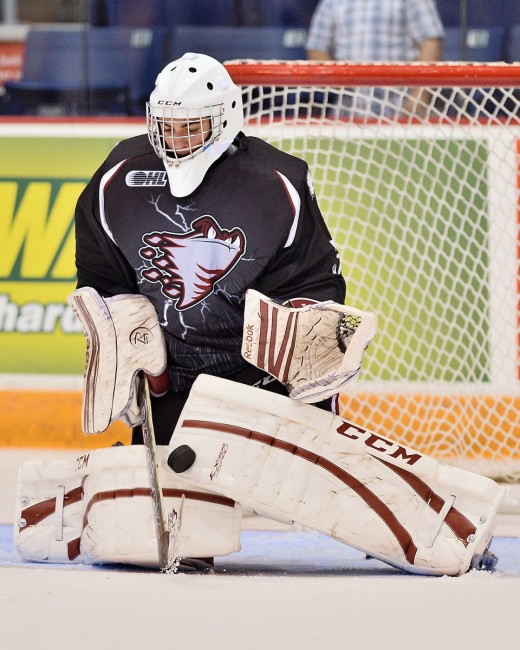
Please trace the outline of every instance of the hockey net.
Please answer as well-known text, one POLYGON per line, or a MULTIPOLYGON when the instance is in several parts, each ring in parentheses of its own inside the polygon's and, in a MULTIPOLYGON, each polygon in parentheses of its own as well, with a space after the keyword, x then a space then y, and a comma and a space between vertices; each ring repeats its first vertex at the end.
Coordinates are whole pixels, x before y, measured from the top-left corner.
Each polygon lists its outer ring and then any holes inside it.
POLYGON ((247 133, 261 137, 309 163, 318 200, 340 255, 347 284, 347 304, 377 313, 380 331, 366 355, 362 378, 341 396, 341 415, 442 460, 508 482, 520 480, 520 333, 519 329, 520 113, 520 65, 444 64, 419 65, 236 61, 225 64, 236 82, 244 88, 247 133))

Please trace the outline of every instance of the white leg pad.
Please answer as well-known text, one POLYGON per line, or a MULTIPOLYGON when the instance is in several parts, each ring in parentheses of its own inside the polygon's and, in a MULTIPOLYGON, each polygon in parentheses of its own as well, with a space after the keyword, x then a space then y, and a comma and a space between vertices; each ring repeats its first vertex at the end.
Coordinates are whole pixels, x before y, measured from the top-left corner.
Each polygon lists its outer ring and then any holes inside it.
MULTIPOLYGON (((29 561, 101 564, 106 563, 122 563, 150 567, 159 567, 159 562, 145 452, 144 446, 103 448, 86 453, 75 460, 29 461, 22 464, 19 474, 14 532, 15 546, 22 558, 29 561)), ((166 512, 179 511, 184 493, 179 552, 180 557, 204 557, 225 555, 240 549, 242 507, 231 499, 180 483, 176 475, 169 470, 162 481, 166 512)), ((161 446, 157 452, 165 465, 167 449, 161 446)))
POLYGON ((399 568, 418 574, 441 575, 459 575, 469 570, 474 555, 484 552, 490 542, 497 510, 504 490, 491 479, 439 463, 431 458, 317 408, 266 392, 213 377, 202 376, 197 379, 170 443, 171 449, 186 443, 197 453, 193 466, 179 476, 190 484, 228 496, 261 515, 278 520, 289 520, 321 532, 399 568))

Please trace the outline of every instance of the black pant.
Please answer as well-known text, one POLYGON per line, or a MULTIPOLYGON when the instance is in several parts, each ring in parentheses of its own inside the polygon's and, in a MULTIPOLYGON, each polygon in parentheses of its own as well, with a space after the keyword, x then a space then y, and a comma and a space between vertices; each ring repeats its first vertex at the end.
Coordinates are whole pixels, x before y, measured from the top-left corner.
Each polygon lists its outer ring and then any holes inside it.
MULTIPOLYGON (((156 443, 160 445, 167 445, 169 442, 182 410, 189 395, 189 391, 181 392, 174 392, 170 390, 161 398, 151 397, 152 414, 156 443)), ((288 396, 288 391, 284 385, 265 372, 253 366, 247 366, 236 374, 227 378, 233 381, 252 386, 278 394, 288 396)), ((139 426, 132 429, 132 444, 143 444, 142 428, 139 426)), ((332 411, 332 398, 315 404, 313 405, 324 410, 332 411)))

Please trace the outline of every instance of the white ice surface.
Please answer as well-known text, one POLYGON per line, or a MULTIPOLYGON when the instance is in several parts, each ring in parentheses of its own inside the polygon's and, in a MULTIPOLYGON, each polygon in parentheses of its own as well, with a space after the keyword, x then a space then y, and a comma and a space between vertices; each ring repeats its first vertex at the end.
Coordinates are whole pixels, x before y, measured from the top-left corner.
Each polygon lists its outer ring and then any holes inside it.
MULTIPOLYGON (((0 548, 0 650, 134 650, 165 649, 180 650, 436 650, 456 648, 463 650, 514 650, 520 647, 520 624, 517 619, 520 600, 520 541, 514 538, 497 540, 504 555, 495 574, 472 572, 459 578, 428 578, 406 575, 375 561, 369 561, 344 546, 335 546, 316 534, 304 535, 301 531, 275 530, 261 524, 258 529, 245 532, 244 550, 228 562, 226 571, 209 575, 173 575, 84 567, 20 566, 13 563, 5 542, 0 548)), ((61 457, 56 452, 0 450, 0 523, 12 523, 16 468, 23 458, 61 457)))

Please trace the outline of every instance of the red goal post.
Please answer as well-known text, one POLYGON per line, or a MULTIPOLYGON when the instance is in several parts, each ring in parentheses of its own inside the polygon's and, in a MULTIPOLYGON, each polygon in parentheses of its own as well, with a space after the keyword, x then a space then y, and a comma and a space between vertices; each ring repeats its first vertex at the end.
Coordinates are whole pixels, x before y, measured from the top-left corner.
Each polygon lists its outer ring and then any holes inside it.
POLYGON ((442 460, 513 483, 520 478, 520 65, 494 64, 351 64, 343 62, 233 61, 225 64, 235 82, 243 87, 247 134, 259 136, 308 161, 320 206, 341 255, 349 305, 377 313, 380 331, 368 352, 361 379, 341 396, 342 415, 442 460))

